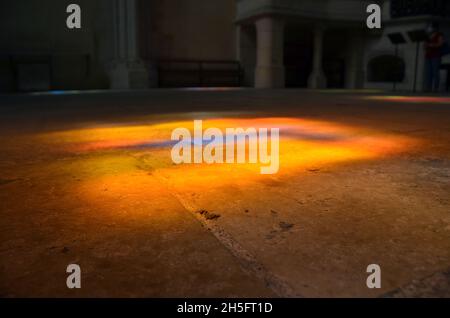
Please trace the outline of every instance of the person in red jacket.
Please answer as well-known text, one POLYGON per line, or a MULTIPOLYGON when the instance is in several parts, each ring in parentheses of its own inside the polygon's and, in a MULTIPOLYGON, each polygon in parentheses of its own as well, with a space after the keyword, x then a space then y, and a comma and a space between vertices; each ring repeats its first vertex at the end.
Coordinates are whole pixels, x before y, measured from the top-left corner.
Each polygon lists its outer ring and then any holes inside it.
POLYGON ((425 44, 425 87, 426 91, 431 91, 435 92, 439 91, 440 81, 440 71, 442 55, 441 50, 444 44, 444 38, 443 34, 439 30, 439 23, 432 23, 428 31, 430 35, 428 40, 425 44))

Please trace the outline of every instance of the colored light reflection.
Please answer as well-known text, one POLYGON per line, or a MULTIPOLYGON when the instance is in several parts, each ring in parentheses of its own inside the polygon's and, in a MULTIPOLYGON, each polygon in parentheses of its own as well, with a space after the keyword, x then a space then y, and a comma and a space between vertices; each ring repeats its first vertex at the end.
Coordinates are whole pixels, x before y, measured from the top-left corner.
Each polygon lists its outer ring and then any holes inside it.
MULTIPOLYGON (((160 176, 180 192, 194 187, 207 191, 212 187, 236 183, 245 184, 275 177, 288 177, 297 175, 318 167, 331 167, 345 162, 376 159, 402 152, 416 142, 408 137, 380 132, 358 127, 345 126, 330 122, 310 120, 299 118, 264 117, 260 118, 211 118, 203 120, 203 129, 215 127, 223 131, 227 128, 280 128, 280 169, 277 175, 260 175, 261 164, 188 164, 174 165, 169 153, 175 141, 171 141, 171 133, 176 128, 183 127, 193 130, 193 121, 190 115, 184 120, 158 122, 147 125, 124 125, 105 127, 93 127, 75 130, 49 133, 40 137, 52 143, 63 151, 76 154, 79 160, 74 169, 81 169, 93 184, 111 182, 118 184, 141 186, 136 174, 143 173, 160 176)), ((96 185, 91 185, 96 190, 96 185)))
POLYGON ((367 96, 366 99, 378 101, 385 101, 403 103, 420 103, 441 104, 449 104, 450 106, 450 97, 425 96, 367 96))
POLYGON ((55 96, 62 95, 66 95, 93 94, 103 93, 106 91, 102 90, 51 90, 47 91, 39 91, 28 93, 29 95, 36 96, 44 96, 51 95, 55 96))
POLYGON ((191 91, 195 91, 206 92, 204 91, 211 92, 216 92, 233 91, 237 91, 242 90, 245 88, 237 87, 185 87, 187 88, 182 88, 177 90, 191 91))

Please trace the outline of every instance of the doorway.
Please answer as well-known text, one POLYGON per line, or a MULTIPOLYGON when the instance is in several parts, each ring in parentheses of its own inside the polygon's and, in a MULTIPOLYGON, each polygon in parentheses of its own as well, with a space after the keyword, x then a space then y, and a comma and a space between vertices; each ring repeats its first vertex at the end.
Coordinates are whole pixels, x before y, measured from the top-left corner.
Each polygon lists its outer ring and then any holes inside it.
POLYGON ((306 88, 308 85, 308 79, 312 69, 313 48, 312 47, 312 33, 305 27, 293 25, 287 25, 285 30, 284 49, 285 78, 286 82, 286 87, 294 88, 306 88))

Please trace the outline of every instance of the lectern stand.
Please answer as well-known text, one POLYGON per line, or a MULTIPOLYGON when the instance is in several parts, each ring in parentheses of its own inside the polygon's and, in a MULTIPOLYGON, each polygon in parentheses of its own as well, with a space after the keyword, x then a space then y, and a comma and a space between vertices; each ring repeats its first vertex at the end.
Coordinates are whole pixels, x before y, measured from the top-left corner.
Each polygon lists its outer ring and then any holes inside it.
POLYGON ((427 41, 429 37, 428 36, 427 32, 424 30, 414 30, 408 32, 408 35, 411 41, 412 42, 416 43, 416 53, 415 66, 414 79, 413 92, 416 92, 417 88, 417 81, 418 61, 419 55, 420 43, 423 42, 427 41))

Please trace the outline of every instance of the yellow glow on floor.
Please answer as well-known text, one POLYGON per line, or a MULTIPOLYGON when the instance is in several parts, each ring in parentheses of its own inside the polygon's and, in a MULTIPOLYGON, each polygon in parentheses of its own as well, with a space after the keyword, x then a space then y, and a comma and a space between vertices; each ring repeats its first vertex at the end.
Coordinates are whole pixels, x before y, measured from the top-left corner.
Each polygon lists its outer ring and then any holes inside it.
POLYGON ((401 103, 421 103, 442 104, 450 104, 450 98, 448 97, 425 96, 369 96, 365 98, 369 100, 384 101, 389 101, 401 103))
MULTIPOLYGON (((193 120, 188 120, 168 121, 159 123, 94 127, 43 134, 40 138, 69 153, 77 154, 80 160, 74 169, 81 169, 91 175, 92 189, 98 190, 105 178, 114 183, 128 188, 133 185, 138 187, 142 186, 140 173, 153 174, 163 177, 172 186, 181 191, 195 186, 199 189, 203 189, 235 183, 249 183, 259 180, 281 176, 288 176, 306 172, 317 167, 330 166, 349 161, 370 160, 396 154, 410 147, 417 141, 407 137, 370 130, 359 127, 352 127, 329 122, 295 118, 212 118, 203 120, 203 130, 215 126, 223 131, 227 128, 280 128, 280 169, 277 175, 260 175, 260 164, 190 164, 174 165, 171 160, 170 151, 175 142, 170 140, 173 129, 181 127, 193 130, 193 120)), ((147 188, 144 192, 154 190, 147 188)))

